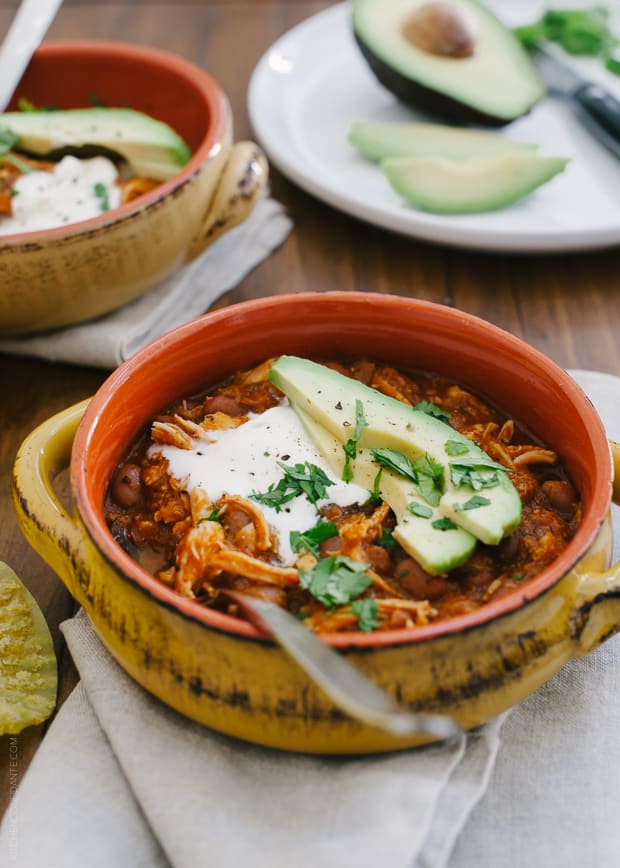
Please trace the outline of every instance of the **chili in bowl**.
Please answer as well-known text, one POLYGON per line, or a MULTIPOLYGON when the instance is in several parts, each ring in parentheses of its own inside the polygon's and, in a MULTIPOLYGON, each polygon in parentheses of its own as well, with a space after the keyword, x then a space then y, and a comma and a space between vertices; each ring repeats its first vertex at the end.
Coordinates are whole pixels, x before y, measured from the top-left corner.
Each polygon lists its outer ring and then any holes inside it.
MULTIPOLYGON (((572 657, 585 653, 618 630, 620 618, 618 565, 608 571, 611 549, 612 451, 597 413, 573 380, 551 360, 519 339, 478 318, 443 306, 389 295, 332 292, 267 298, 215 311, 158 339, 115 371, 88 404, 75 406, 40 426, 23 445, 15 465, 15 502, 22 530, 87 611, 100 638, 126 671, 148 690, 184 714, 226 734, 273 747, 317 753, 364 753, 410 747, 422 739, 396 737, 351 720, 338 710, 278 646, 232 608, 217 591, 227 586, 268 596, 297 614, 308 627, 388 692, 417 712, 448 714, 463 728, 476 726, 528 695, 572 657), (192 485, 181 462, 199 451, 232 452, 227 446, 273 412, 300 402, 282 374, 282 360, 289 356, 317 365, 351 385, 342 395, 349 425, 339 427, 309 405, 322 447, 314 458, 288 454, 274 436, 275 476, 240 491, 211 489, 208 477, 192 485), (404 452, 394 440, 387 444, 369 437, 381 424, 366 390, 414 417, 423 430, 431 412, 450 414, 428 455, 440 444, 446 461, 438 501, 420 467, 411 481, 384 464, 383 476, 411 486, 403 509, 394 498, 373 503, 373 479, 356 477, 366 452, 404 452), (405 546, 404 519, 430 521, 406 508, 414 502, 476 527, 488 505, 456 509, 473 498, 495 500, 500 490, 513 505, 511 490, 518 492, 519 516, 509 512, 498 538, 474 541, 471 554, 451 569, 427 560, 424 568, 405 546), (259 509, 268 494, 287 495, 299 463, 298 484, 306 486, 307 463, 321 469, 328 481, 304 522, 280 533, 259 509), (495 472, 500 483, 462 490, 451 475, 464 443, 473 453, 469 463, 487 484, 495 472), (320 571, 332 565, 350 570, 357 593, 320 600, 320 585, 334 587, 320 571), (357 455, 349 455, 353 479, 364 492, 347 505, 329 495, 343 480, 347 440, 356 441, 357 455), (52 490, 51 477, 69 462, 76 516, 67 516, 52 490), (337 532, 318 541, 307 531, 331 523, 337 532), (339 464, 320 465, 335 439, 339 464), (204 560, 203 532, 212 548, 204 560), (201 539, 195 551, 186 539, 201 539)), ((417 457, 405 454, 415 471, 417 457)))

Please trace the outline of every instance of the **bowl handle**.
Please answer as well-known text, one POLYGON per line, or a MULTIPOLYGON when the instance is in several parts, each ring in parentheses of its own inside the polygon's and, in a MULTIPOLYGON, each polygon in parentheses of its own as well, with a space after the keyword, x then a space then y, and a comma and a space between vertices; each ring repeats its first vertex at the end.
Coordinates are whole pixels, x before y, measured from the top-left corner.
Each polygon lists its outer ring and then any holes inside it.
POLYGON ((76 431, 88 403, 87 399, 55 415, 40 425, 24 440, 15 459, 13 475, 13 499, 19 525, 29 543, 60 577, 73 595, 76 571, 84 568, 86 557, 82 534, 76 522, 67 513, 54 489, 54 480, 60 471, 69 467, 71 450, 76 431))
MULTIPOLYGON (((570 625, 572 635, 577 643, 580 654, 588 653, 620 630, 620 561, 604 572, 587 572, 580 577, 577 587, 575 603, 571 611, 570 625)), ((613 502, 620 506, 620 443, 610 441, 614 469, 613 502)))
POLYGON ((201 225, 193 240, 187 256, 188 261, 193 259, 220 236, 245 220, 256 204, 266 184, 268 176, 268 165, 265 155, 257 145, 250 141, 241 141, 231 147, 227 161, 223 168, 209 207, 201 225))

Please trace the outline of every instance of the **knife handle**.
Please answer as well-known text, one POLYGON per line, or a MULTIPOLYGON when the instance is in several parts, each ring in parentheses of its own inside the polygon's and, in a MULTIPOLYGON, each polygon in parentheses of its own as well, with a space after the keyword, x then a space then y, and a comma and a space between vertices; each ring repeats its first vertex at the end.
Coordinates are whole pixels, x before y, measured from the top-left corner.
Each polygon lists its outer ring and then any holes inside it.
POLYGON ((595 83, 584 83, 572 94, 579 104, 604 130, 607 134, 620 143, 620 101, 603 88, 595 83))

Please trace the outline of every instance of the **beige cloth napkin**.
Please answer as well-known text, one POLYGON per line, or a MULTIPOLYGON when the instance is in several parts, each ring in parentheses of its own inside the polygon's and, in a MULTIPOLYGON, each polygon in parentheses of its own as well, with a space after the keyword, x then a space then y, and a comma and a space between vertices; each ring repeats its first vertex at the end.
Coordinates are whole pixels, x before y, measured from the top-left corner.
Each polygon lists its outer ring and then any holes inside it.
POLYGON ((236 284, 285 240, 292 227, 292 222, 280 203, 265 195, 246 220, 219 239, 193 262, 137 300, 109 314, 86 323, 35 336, 0 340, 0 352, 41 357, 45 359, 112 369, 152 340, 167 331, 204 313, 213 302, 236 284))
MULTIPOLYGON (((82 680, 55 719, 14 798, 0 830, 0 865, 28 868, 126 868, 246 868, 459 868, 583 867, 616 868, 620 849, 620 792, 620 744, 616 736, 620 719, 620 647, 615 639, 585 660, 575 661, 525 702, 454 744, 374 757, 347 759, 299 756, 267 750, 228 739, 186 720, 151 697, 128 678, 103 649, 83 612, 62 627, 82 680)), ((620 437, 620 379, 591 372, 573 372, 603 414, 611 436, 620 437)), ((620 523, 615 509, 616 533, 620 536, 620 523)))

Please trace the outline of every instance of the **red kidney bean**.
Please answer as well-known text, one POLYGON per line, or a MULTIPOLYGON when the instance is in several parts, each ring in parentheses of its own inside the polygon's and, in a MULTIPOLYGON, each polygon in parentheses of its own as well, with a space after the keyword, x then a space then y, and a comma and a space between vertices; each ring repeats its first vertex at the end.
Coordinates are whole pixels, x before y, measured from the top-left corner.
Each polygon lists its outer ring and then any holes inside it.
POLYGON ((549 480, 543 483, 542 488, 552 508, 563 514, 571 514, 577 505, 578 496, 572 484, 567 481, 557 480, 549 480))
POLYGON ((319 550, 321 557, 326 557, 339 551, 342 545, 342 540, 338 535, 327 539, 322 542, 319 547, 319 550))
POLYGON ((244 415, 244 409, 235 399, 222 395, 218 395, 205 398, 204 407, 205 414, 213 414, 217 412, 221 412, 230 416, 235 417, 244 415))
POLYGON ((124 508, 130 508, 138 504, 142 497, 142 490, 141 483, 140 468, 133 464, 125 464, 119 468, 112 484, 111 493, 113 500, 120 506, 124 508))
POLYGON ((445 577, 429 575, 414 559, 406 558, 399 562, 395 570, 395 576, 405 590, 412 594, 415 598, 432 600, 440 597, 449 589, 449 583, 445 577))
POLYGON ((388 574, 391 570, 391 560, 388 551, 382 546, 369 544, 364 546, 364 555, 367 557, 370 564, 376 571, 383 575, 388 574))
POLYGON ((513 533, 513 534, 501 540, 497 547, 498 558, 504 563, 508 563, 514 560, 518 553, 519 549, 519 533, 513 533))

